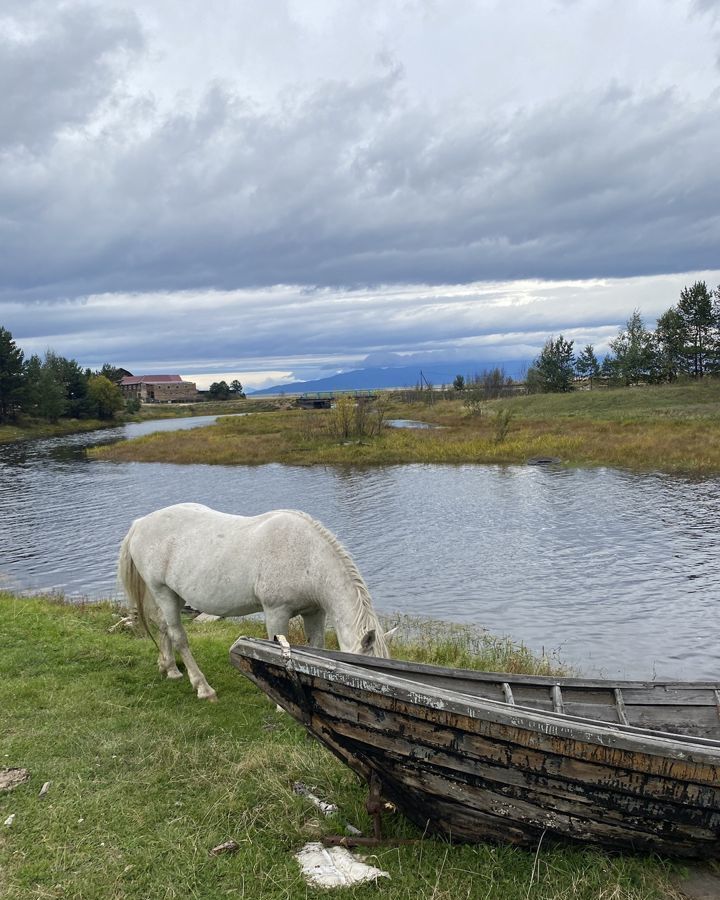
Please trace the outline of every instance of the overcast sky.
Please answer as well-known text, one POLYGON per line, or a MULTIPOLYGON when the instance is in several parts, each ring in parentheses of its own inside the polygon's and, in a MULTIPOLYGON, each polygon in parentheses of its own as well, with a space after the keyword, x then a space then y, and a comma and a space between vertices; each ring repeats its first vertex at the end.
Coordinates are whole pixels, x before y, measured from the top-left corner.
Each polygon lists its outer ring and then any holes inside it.
POLYGON ((413 354, 494 361, 533 358, 549 335, 561 333, 601 350, 637 306, 649 325, 696 279, 720 282, 720 0, 266 0, 262 4, 245 0, 102 0, 2 0, 0 24, 0 320, 27 354, 51 348, 95 368, 107 360, 137 373, 179 372, 204 384, 223 374, 257 387, 413 354))

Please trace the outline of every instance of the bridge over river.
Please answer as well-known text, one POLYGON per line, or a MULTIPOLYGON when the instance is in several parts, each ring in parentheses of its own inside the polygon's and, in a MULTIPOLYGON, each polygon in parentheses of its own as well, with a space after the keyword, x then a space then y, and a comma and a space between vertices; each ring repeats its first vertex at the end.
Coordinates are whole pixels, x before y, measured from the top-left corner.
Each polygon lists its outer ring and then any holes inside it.
POLYGON ((304 393, 295 399, 295 404, 301 408, 306 409, 329 409, 340 397, 347 397, 357 402, 367 402, 376 399, 378 392, 370 390, 363 391, 359 390, 352 391, 336 391, 304 393))

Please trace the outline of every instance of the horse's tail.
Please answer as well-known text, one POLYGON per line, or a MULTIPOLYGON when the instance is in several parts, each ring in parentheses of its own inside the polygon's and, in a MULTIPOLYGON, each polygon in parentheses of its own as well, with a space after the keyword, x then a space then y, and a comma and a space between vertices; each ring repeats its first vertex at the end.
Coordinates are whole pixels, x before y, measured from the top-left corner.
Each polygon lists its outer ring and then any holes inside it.
POLYGON ((123 586, 132 610, 136 613, 138 622, 145 633, 152 637, 146 613, 145 605, 148 589, 134 562, 130 550, 130 541, 136 524, 134 522, 121 544, 117 568, 118 577, 123 586))

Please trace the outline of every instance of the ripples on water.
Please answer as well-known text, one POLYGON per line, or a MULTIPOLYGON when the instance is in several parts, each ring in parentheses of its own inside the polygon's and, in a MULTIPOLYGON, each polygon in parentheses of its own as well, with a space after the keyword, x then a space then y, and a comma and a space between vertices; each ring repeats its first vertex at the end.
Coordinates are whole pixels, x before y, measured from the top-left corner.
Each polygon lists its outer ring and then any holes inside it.
POLYGON ((134 517, 181 500, 200 502, 228 512, 252 516, 272 508, 301 508, 325 522, 353 552, 380 610, 471 622, 525 641, 535 649, 552 649, 583 672, 632 677, 720 678, 720 648, 715 606, 720 586, 720 479, 688 480, 659 475, 637 475, 609 469, 579 470, 527 467, 409 465, 367 470, 268 466, 224 467, 89 462, 83 452, 88 445, 153 430, 193 427, 195 420, 167 421, 0 448, 0 585, 16 590, 60 590, 71 596, 97 598, 116 595, 114 568, 118 544, 134 517))

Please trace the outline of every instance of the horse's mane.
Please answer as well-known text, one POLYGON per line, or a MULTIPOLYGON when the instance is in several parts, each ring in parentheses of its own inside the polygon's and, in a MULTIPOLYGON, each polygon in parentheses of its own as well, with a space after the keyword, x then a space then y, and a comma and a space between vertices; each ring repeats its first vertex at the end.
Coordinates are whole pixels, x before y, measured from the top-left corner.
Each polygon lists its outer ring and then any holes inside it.
POLYGON ((354 629, 358 635, 362 635, 374 629, 376 634, 376 648, 382 653, 386 654, 387 650, 381 624, 374 609, 368 588, 352 556, 335 535, 320 522, 304 511, 296 510, 289 511, 309 522, 333 548, 341 560, 355 588, 358 602, 353 623, 354 629))

